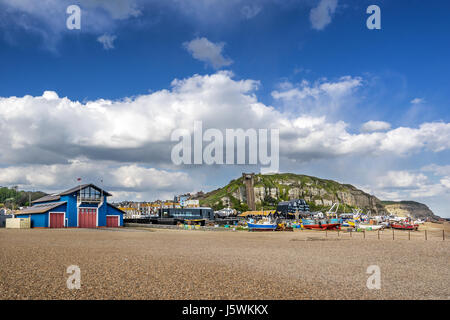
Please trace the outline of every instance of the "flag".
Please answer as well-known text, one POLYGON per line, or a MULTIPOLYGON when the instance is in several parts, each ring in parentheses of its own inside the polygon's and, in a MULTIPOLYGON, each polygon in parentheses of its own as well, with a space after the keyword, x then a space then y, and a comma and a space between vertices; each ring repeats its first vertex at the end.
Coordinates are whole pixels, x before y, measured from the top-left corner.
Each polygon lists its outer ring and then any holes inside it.
POLYGON ((77 181, 81 181, 81 178, 77 178, 77 181))

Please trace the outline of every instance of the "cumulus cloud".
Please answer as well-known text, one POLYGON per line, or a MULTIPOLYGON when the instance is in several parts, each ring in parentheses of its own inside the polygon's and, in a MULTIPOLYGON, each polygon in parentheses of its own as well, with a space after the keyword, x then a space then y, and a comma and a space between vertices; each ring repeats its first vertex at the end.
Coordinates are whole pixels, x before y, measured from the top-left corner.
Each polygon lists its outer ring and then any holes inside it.
POLYGON ((310 10, 310 21, 313 29, 319 30, 323 30, 326 26, 330 24, 333 16, 336 10, 338 4, 338 0, 320 0, 318 6, 310 10))
POLYGON ((398 170, 391 170, 378 176, 375 180, 375 184, 374 184, 365 188, 382 199, 389 200, 397 200, 414 199, 427 202, 431 201, 437 203, 441 202, 443 200, 450 195, 450 176, 444 176, 437 179, 432 179, 424 173, 437 169, 439 166, 431 165, 425 167, 418 171, 398 170))
POLYGON ((363 132, 368 132, 385 131, 390 129, 391 128, 391 124, 387 122, 381 121, 374 121, 372 120, 367 122, 362 125, 361 130, 363 132))
POLYGON ((380 176, 377 180, 378 186, 386 188, 386 187, 405 188, 416 188, 422 185, 428 181, 428 178, 424 174, 420 173, 413 173, 406 171, 389 171, 386 175, 380 176))
MULTIPOLYGON (((105 99, 82 102, 71 100, 52 91, 45 91, 42 96, 6 97, 0 99, 0 185, 36 185, 49 187, 62 181, 67 182, 82 174, 89 177, 103 176, 111 181, 110 186, 121 192, 138 192, 153 187, 162 190, 185 186, 184 191, 189 191, 196 187, 188 182, 175 185, 171 181, 189 181, 182 174, 198 169, 187 167, 176 167, 171 164, 170 156, 173 145, 170 136, 175 129, 184 128, 192 133, 194 120, 202 120, 203 128, 232 129, 251 129, 278 128, 280 132, 280 162, 294 161, 298 164, 308 163, 313 159, 320 161, 349 157, 364 157, 405 156, 426 151, 436 153, 450 149, 450 124, 441 122, 424 123, 417 127, 402 127, 373 132, 353 133, 345 121, 333 121, 322 115, 286 113, 259 101, 256 95, 260 82, 249 79, 235 80, 231 72, 222 71, 213 74, 174 80, 170 88, 139 96, 114 101, 105 99), (77 163, 72 159, 85 159, 77 163)), ((345 77, 342 81, 353 85, 332 82, 309 86, 310 95, 341 94, 346 91, 341 88, 362 85, 363 81, 345 77)), ((427 186, 422 176, 392 175, 379 185, 379 189, 394 188, 404 190, 408 184, 420 183, 427 186), (407 182, 387 183, 394 180, 407 182)), ((433 187, 430 192, 441 192, 447 180, 443 175, 441 187, 433 187)), ((203 166, 199 171, 209 170, 203 166)), ((57 187, 63 190, 66 186, 57 187)))
POLYGON ((16 185, 25 189, 30 189, 45 190, 49 192, 55 192, 67 189, 77 183, 76 179, 81 177, 82 181, 91 182, 99 185, 101 179, 103 181, 102 186, 106 189, 112 191, 114 196, 118 197, 122 193, 134 194, 133 199, 137 194, 158 195, 162 195, 168 192, 183 192, 197 186, 198 182, 193 181, 188 174, 178 171, 169 171, 146 167, 135 164, 127 164, 119 165, 103 162, 94 162, 83 159, 75 159, 66 164, 15 166, 8 167, 0 169, 0 185, 16 185), (113 193, 118 190, 119 194, 113 193))
POLYGON ((297 84, 293 84, 289 82, 284 82, 279 85, 279 89, 272 91, 272 97, 281 102, 285 108, 293 110, 297 113, 304 113, 321 115, 326 114, 330 115, 338 110, 342 107, 352 104, 355 97, 354 93, 363 85, 363 79, 360 77, 345 76, 333 81, 323 78, 313 83, 305 80, 297 84))
POLYGON ((413 200, 426 203, 437 215, 442 214, 446 215, 445 209, 450 195, 450 190, 447 184, 449 177, 444 177, 440 179, 432 179, 419 170, 389 170, 385 173, 377 173, 376 177, 372 179, 371 184, 360 186, 365 191, 375 195, 380 199, 397 201, 406 200, 413 200))
POLYGON ((196 59, 205 63, 212 66, 213 68, 218 69, 222 67, 231 65, 233 62, 231 59, 224 57, 222 52, 225 45, 225 42, 214 43, 210 41, 207 38, 203 37, 194 39, 189 42, 185 42, 183 45, 188 52, 196 59))
POLYGON ((450 165, 443 165, 429 164, 431 165, 424 166, 421 170, 425 172, 431 172, 435 174, 436 175, 446 175, 450 176, 450 165))
POLYGON ((100 42, 105 50, 113 49, 114 47, 114 41, 117 37, 114 35, 104 34, 96 39, 98 40, 96 41, 100 42))
POLYGON ((362 85, 362 78, 358 77, 345 76, 340 78, 338 81, 331 82, 326 79, 322 79, 322 80, 313 84, 305 80, 301 82, 297 87, 289 83, 284 83, 281 85, 282 91, 278 91, 276 90, 272 92, 272 96, 276 99, 291 100, 302 100, 310 97, 316 99, 317 99, 324 94, 335 97, 338 97, 350 94, 352 90, 362 85))
MULTIPOLYGON (((160 163, 169 161, 171 146, 170 133, 177 128, 186 128, 192 132, 194 120, 202 120, 204 128, 216 128, 222 130, 229 128, 280 128, 280 148, 284 155, 300 161, 321 158, 360 154, 381 155, 385 153, 403 155, 426 150, 436 152, 450 149, 450 123, 423 123, 418 128, 400 127, 383 132, 351 133, 348 129, 348 124, 342 121, 330 121, 327 117, 304 114, 294 116, 259 102, 255 94, 260 84, 254 80, 234 80, 231 72, 223 72, 202 76, 196 75, 189 78, 173 81, 171 89, 115 101, 102 99, 84 102, 73 101, 49 91, 40 96, 32 96, 0 98, 0 163, 7 164, 27 163, 36 159, 45 164, 60 163, 82 156, 97 160, 109 159, 124 162, 160 163)), ((314 90, 336 93, 341 93, 344 85, 333 83, 323 83, 314 90)))
POLYGON ((442 178, 440 181, 440 183, 448 190, 446 191, 450 191, 450 176, 449 176, 442 178))

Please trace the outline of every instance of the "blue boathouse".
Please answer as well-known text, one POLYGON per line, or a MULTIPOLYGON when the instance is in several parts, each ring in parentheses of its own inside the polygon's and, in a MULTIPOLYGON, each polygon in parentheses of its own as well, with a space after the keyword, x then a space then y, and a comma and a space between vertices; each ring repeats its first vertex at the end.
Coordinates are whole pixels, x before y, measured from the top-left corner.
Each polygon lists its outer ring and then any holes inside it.
POLYGON ((16 218, 31 218, 31 227, 40 228, 63 228, 67 227, 78 228, 117 227, 123 226, 123 216, 124 212, 111 204, 107 203, 107 197, 112 195, 92 184, 81 185, 60 193, 45 196, 32 202, 32 206, 15 213, 16 218))

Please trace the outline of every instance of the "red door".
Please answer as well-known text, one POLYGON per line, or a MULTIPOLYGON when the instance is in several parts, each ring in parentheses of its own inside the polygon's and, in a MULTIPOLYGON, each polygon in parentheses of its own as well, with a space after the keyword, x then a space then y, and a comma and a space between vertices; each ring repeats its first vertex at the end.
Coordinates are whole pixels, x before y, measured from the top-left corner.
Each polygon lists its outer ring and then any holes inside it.
POLYGON ((64 213, 50 213, 50 228, 64 228, 64 213))
POLYGON ((107 227, 119 227, 119 220, 117 216, 107 216, 106 219, 107 227))
POLYGON ((96 228, 97 215, 96 210, 97 209, 85 208, 79 208, 79 227, 82 228, 96 228))

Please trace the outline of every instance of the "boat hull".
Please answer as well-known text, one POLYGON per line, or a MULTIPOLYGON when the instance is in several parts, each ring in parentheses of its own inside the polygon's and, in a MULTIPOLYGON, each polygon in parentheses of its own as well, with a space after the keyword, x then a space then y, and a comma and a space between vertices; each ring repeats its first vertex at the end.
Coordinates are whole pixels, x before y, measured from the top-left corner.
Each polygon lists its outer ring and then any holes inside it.
POLYGON ((407 225, 395 224, 391 224, 391 228, 401 230, 412 230, 417 231, 419 226, 417 225, 407 225))
POLYGON ((359 228, 364 230, 371 231, 375 231, 384 229, 385 226, 383 225, 358 225, 359 228))
POLYGON ((337 219, 325 220, 326 219, 318 220, 305 220, 307 219, 303 220, 303 229, 307 229, 330 230, 339 229, 341 224, 340 223, 337 219))
POLYGON ((247 223, 249 230, 265 230, 272 231, 276 229, 277 225, 278 224, 259 224, 247 223))

